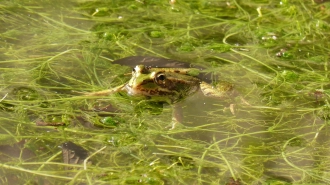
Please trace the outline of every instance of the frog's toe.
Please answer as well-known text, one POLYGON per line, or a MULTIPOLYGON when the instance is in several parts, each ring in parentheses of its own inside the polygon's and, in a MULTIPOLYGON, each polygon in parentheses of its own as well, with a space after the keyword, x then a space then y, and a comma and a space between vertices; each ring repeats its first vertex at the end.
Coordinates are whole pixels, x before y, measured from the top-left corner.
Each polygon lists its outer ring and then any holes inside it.
POLYGON ((185 127, 182 123, 178 121, 174 118, 172 118, 171 124, 165 127, 167 129, 171 130, 181 128, 185 128, 185 127))
POLYGON ((235 115, 235 104, 230 104, 229 108, 231 113, 234 115, 235 115))

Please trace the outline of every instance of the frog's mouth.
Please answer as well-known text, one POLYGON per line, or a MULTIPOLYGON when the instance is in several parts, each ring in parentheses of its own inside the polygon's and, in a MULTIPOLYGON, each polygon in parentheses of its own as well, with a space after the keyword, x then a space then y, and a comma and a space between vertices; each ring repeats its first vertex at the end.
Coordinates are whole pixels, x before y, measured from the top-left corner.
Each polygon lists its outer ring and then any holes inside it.
POLYGON ((129 96, 132 96, 141 95, 139 94, 143 95, 141 93, 130 85, 128 84, 126 84, 125 87, 124 87, 126 91, 129 96))
POLYGON ((171 91, 165 88, 163 88, 155 84, 153 84, 149 82, 144 82, 146 83, 142 83, 139 87, 135 87, 131 85, 127 84, 125 86, 125 90, 126 90, 128 95, 133 96, 171 96, 176 94, 176 92, 175 91, 171 91), (152 84, 152 86, 148 87, 148 85, 152 84))

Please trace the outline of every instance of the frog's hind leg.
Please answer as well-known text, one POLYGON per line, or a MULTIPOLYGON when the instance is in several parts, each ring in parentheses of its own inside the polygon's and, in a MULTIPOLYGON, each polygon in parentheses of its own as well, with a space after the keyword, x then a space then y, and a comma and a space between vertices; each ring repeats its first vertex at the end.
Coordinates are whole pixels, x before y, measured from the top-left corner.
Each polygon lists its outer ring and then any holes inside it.
POLYGON ((203 94, 208 97, 212 97, 216 98, 223 99, 227 98, 233 95, 235 92, 233 89, 233 85, 227 82, 221 82, 215 85, 213 85, 203 82, 201 82, 200 87, 203 94))

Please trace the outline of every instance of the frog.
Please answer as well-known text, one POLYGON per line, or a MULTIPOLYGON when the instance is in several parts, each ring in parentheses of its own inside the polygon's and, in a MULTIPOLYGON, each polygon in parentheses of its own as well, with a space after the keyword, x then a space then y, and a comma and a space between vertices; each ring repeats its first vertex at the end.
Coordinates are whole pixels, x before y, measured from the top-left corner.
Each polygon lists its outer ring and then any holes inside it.
POLYGON ((230 97, 235 93, 233 86, 233 84, 223 81, 219 83, 213 84, 208 83, 199 78, 202 71, 202 69, 191 67, 180 67, 176 68, 166 67, 154 67, 143 64, 138 64, 132 69, 130 81, 113 88, 101 91, 86 93, 85 96, 108 96, 115 93, 124 93, 130 96, 143 98, 143 101, 166 103, 172 105, 173 109, 172 124, 172 129, 174 129, 177 123, 182 123, 181 117, 177 110, 179 109, 180 103, 183 100, 195 94, 200 91, 204 96, 222 99, 230 97))

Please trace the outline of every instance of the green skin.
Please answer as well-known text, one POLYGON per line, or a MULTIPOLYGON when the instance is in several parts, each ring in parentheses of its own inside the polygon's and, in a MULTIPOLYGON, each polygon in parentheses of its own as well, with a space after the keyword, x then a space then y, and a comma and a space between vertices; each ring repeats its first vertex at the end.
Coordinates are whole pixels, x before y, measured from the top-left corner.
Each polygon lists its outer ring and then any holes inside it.
MULTIPOLYGON (((143 65, 137 65, 132 72, 132 77, 128 83, 118 86, 112 89, 86 94, 86 96, 104 96, 119 92, 124 92, 131 96, 138 97, 145 97, 152 101, 161 102, 165 102, 174 105, 174 108, 177 107, 179 106, 174 104, 179 102, 187 97, 192 95, 198 91, 201 90, 204 95, 217 98, 221 98, 228 97, 228 95, 232 94, 232 85, 228 83, 217 85, 219 86, 215 87, 202 81, 197 77, 200 71, 199 69, 193 68, 149 68, 143 65)), ((173 122, 181 122, 176 115, 181 115, 174 109, 173 114, 173 122)))
POLYGON ((188 75, 190 71, 195 71, 198 69, 190 68, 192 69, 166 68, 147 68, 143 65, 139 65, 134 68, 130 81, 126 84, 124 89, 129 95, 136 96, 143 96, 150 97, 159 101, 162 99, 166 102, 171 103, 171 104, 177 102, 194 93, 199 89, 200 80, 193 76, 188 75))

